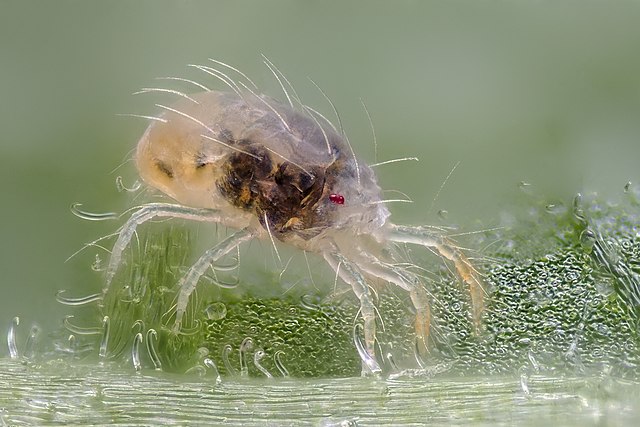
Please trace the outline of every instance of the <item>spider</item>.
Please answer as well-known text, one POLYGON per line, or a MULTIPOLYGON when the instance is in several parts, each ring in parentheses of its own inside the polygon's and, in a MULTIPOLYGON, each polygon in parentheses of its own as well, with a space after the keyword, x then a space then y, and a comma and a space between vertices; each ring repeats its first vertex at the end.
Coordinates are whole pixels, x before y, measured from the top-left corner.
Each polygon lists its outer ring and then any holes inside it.
POLYGON ((172 89, 146 88, 140 92, 168 92, 179 96, 180 100, 169 106, 156 104, 162 111, 158 117, 142 116, 152 120, 137 145, 135 160, 140 177, 147 185, 164 193, 178 203, 151 203, 141 206, 120 229, 106 272, 107 288, 113 279, 122 260, 122 254, 140 224, 157 217, 180 218, 221 224, 236 231, 203 254, 179 281, 173 330, 179 332, 190 297, 200 278, 212 264, 243 243, 253 239, 269 239, 320 255, 342 280, 348 284, 359 301, 363 325, 364 345, 363 363, 374 373, 381 370, 375 356, 376 308, 370 282, 382 280, 397 286, 409 294, 415 311, 415 335, 417 348, 426 352, 431 320, 429 296, 420 278, 402 260, 398 244, 413 244, 432 249, 451 262, 470 291, 474 325, 479 325, 483 302, 483 290, 480 275, 462 251, 432 227, 396 225, 389 220, 390 215, 371 167, 358 160, 344 133, 318 112, 302 103, 293 88, 279 70, 265 57, 265 62, 280 84, 288 102, 282 103, 261 93, 248 77, 232 66, 213 60, 214 66, 192 65, 220 80, 231 90, 226 91, 212 90, 192 80, 169 78, 197 85, 200 92, 190 95, 172 89), (224 73, 230 70, 240 76, 235 80, 224 73))

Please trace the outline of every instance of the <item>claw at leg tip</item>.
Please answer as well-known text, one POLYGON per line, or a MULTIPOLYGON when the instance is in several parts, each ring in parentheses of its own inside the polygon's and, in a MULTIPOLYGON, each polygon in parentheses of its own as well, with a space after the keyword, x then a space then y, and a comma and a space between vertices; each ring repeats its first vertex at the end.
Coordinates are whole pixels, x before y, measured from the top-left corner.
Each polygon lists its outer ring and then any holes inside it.
POLYGON ((172 333, 177 334, 179 334, 181 329, 181 315, 176 314, 176 319, 172 328, 171 329, 172 333))

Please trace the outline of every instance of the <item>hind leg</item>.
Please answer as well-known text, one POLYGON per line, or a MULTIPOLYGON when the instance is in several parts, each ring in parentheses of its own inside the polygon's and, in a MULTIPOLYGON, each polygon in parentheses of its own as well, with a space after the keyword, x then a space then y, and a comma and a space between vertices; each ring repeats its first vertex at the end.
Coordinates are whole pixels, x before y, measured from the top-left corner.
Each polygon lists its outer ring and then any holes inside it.
POLYGON ((176 317, 173 332, 179 332, 184 314, 188 304, 189 298, 195 288, 200 278, 212 264, 244 242, 253 238, 255 233, 245 228, 234 233, 212 248, 206 251, 181 279, 178 284, 178 296, 176 306, 176 317))
POLYGON ((375 321, 376 311, 372 296, 369 287, 361 273, 351 262, 338 252, 323 253, 323 255, 326 261, 339 276, 344 281, 351 286, 354 293, 360 301, 360 311, 364 324, 365 348, 367 355, 361 355, 364 373, 364 365, 374 374, 382 371, 375 357, 375 343, 376 325, 375 321))
POLYGON ((441 256, 448 259, 453 262, 457 272, 464 282, 468 285, 471 298, 472 308, 472 315, 475 329, 477 333, 480 328, 480 323, 484 302, 484 291, 480 275, 462 251, 446 238, 428 229, 421 227, 413 227, 390 224, 386 236, 391 241, 402 243, 411 243, 435 249, 441 256))
POLYGON ((122 253, 129 243, 137 227, 145 222, 157 217, 164 217, 179 218, 200 221, 220 222, 222 218, 220 212, 216 210, 184 207, 185 206, 163 203, 151 203, 143 206, 130 217, 120 230, 118 238, 114 245, 106 272, 106 280, 105 291, 107 290, 116 273, 122 258, 122 253))

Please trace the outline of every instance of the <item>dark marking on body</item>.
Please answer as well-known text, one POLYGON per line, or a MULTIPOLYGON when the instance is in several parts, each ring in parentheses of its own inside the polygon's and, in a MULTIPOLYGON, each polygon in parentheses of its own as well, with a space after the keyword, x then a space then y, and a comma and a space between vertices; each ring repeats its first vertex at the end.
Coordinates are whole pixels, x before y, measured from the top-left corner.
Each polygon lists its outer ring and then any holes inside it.
POLYGON ((195 160, 195 165, 196 169, 200 169, 206 166, 211 163, 207 160, 207 159, 204 153, 198 153, 195 160))
POLYGON ((164 162, 160 160, 156 160, 155 165, 156 163, 157 168, 169 178, 173 178, 174 176, 173 171, 169 165, 164 162))
POLYGON ((236 152, 229 154, 225 160, 221 176, 216 183, 218 189, 223 196, 235 206, 245 210, 254 212, 261 224, 280 240, 284 240, 293 233, 307 240, 316 235, 330 223, 331 219, 326 211, 319 213, 318 208, 328 197, 329 192, 328 181, 334 181, 335 177, 327 176, 327 172, 335 171, 335 161, 328 168, 316 165, 306 166, 304 170, 298 166, 273 155, 258 144, 250 144, 244 148, 245 152, 236 152))

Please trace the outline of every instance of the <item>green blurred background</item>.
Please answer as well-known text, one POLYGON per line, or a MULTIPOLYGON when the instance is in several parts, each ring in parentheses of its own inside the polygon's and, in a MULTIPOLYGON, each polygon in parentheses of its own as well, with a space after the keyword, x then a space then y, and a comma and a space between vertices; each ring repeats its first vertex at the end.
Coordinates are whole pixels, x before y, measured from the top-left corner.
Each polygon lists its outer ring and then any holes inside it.
POLYGON ((397 222, 443 224, 436 211, 447 209, 446 224, 460 224, 466 229, 494 226, 515 209, 520 193, 518 183, 525 180, 552 202, 569 201, 574 193, 596 191, 606 199, 615 201, 627 182, 640 183, 640 5, 635 1, 481 1, 320 1, 55 1, 1 1, 0 6, 0 182, 3 187, 0 214, 0 331, 17 314, 27 324, 35 320, 51 330, 69 309, 54 302, 55 291, 67 288, 75 296, 99 291, 101 277, 88 267, 97 250, 91 250, 65 265, 64 260, 86 242, 116 230, 117 222, 85 222, 70 214, 69 205, 79 201, 89 211, 122 211, 133 203, 130 196, 116 191, 115 178, 120 174, 129 185, 136 179, 131 161, 123 165, 147 123, 116 115, 120 113, 154 114, 152 97, 130 95, 141 87, 167 84, 153 80, 160 76, 182 76, 216 84, 185 66, 212 57, 236 65, 269 93, 278 95, 277 84, 261 62, 260 53, 267 55, 290 78, 305 101, 327 114, 331 111, 306 76, 313 78, 335 102, 354 147, 364 160, 374 162, 374 150, 368 121, 358 98, 365 100, 378 136, 378 161, 416 155, 421 161, 378 167, 377 171, 383 188, 405 191, 416 203, 391 206, 397 222), (432 208, 432 202, 445 177, 459 160, 460 164, 432 208))

